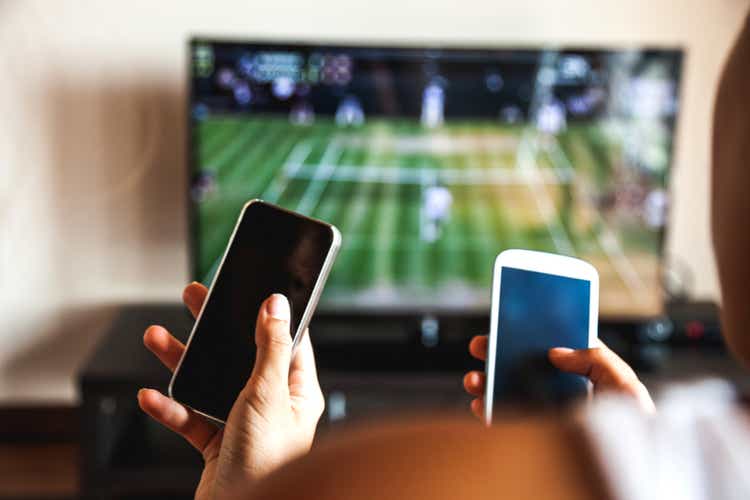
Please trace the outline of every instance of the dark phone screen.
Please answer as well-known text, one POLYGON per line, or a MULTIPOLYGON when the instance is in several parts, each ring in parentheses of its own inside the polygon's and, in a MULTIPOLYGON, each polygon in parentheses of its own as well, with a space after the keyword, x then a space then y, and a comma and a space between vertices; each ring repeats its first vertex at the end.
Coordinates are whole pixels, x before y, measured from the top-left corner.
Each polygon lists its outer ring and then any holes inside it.
POLYGON ((273 293, 282 293, 289 299, 291 308, 291 335, 297 330, 333 242, 333 232, 329 226, 291 213, 261 202, 254 202, 247 207, 231 242, 178 373, 172 387, 172 394, 175 399, 197 410, 225 421, 233 404, 251 374, 255 359, 255 325, 259 309, 263 301, 273 293))
POLYGON ((564 403, 586 392, 586 380, 580 376, 562 373, 551 365, 547 357, 547 352, 551 347, 588 348, 589 337, 590 281, 508 267, 502 267, 501 272, 496 361, 493 401, 497 404, 509 403, 544 404, 564 403))

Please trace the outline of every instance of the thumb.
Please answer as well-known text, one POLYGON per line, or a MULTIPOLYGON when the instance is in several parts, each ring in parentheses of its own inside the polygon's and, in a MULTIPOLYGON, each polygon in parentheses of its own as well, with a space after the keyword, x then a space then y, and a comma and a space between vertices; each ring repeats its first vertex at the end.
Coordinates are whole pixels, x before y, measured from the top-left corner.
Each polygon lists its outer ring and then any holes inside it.
POLYGON ((655 413, 655 407, 646 387, 642 384, 637 375, 629 365, 600 341, 599 347, 595 348, 574 350, 566 348, 551 348, 548 354, 550 362, 560 370, 585 376, 589 378, 597 390, 608 390, 628 394, 635 398, 646 413, 655 413))
POLYGON ((551 348, 548 354, 551 363, 560 370, 585 376, 589 378, 594 384, 602 383, 608 386, 614 385, 619 386, 625 386, 630 385, 638 381, 637 377, 632 368, 614 353, 602 344, 598 347, 586 349, 551 348))
POLYGON ((292 340, 290 332, 290 319, 291 315, 289 303, 284 295, 278 294, 273 294, 262 303, 258 316, 255 333, 256 351, 256 361, 250 380, 261 383, 274 392, 283 390, 288 392, 288 375, 290 366, 292 350, 292 340))
POLYGON ((557 347, 549 350, 548 357, 551 363, 559 369, 566 372, 575 373, 580 375, 589 376, 594 364, 594 360, 591 351, 587 349, 576 350, 564 347, 557 347))

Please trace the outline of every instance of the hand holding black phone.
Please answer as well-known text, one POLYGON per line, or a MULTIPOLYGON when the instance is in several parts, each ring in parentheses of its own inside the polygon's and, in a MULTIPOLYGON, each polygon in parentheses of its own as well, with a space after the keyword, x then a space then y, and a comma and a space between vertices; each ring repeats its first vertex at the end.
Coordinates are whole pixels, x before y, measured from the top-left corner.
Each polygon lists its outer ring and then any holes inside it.
POLYGON ((259 309, 264 300, 274 293, 280 293, 288 298, 291 310, 291 334, 296 345, 309 323, 341 243, 340 232, 333 226, 258 200, 252 200, 245 205, 211 285, 206 300, 193 328, 185 351, 169 386, 170 397, 217 421, 225 421, 237 397, 251 374, 255 357, 254 329, 259 309))

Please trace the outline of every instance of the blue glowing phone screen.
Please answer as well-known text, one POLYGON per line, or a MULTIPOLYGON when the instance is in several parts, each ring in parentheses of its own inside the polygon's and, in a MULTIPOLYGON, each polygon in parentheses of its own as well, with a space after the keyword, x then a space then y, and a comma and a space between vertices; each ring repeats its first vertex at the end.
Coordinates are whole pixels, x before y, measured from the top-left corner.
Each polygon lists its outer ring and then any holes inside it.
POLYGON ((586 382, 583 377, 563 373, 553 367, 546 356, 551 347, 587 348, 589 340, 589 316, 591 285, 590 281, 503 266, 501 270, 498 326, 494 392, 495 404, 510 401, 565 402, 586 392, 586 382))

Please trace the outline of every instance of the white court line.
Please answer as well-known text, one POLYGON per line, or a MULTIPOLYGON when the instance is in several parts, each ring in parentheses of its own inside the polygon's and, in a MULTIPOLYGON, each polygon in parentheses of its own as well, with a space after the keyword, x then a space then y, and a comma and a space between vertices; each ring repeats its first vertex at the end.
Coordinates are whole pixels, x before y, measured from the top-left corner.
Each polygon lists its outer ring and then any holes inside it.
POLYGON ((336 169, 336 161, 342 156, 343 152, 339 146, 338 142, 335 138, 329 141, 319 163, 318 163, 307 187, 297 206, 296 211, 304 214, 311 215, 313 210, 318 206, 321 197, 331 177, 336 169))
MULTIPOLYGON (((306 165, 295 173, 294 178, 308 180, 315 178, 320 168, 335 169, 327 180, 345 182, 357 181, 374 182, 388 184, 401 184, 422 185, 424 181, 422 177, 422 170, 429 172, 431 178, 447 184, 474 185, 527 185, 530 181, 529 176, 513 168, 502 167, 484 168, 471 167, 461 168, 454 167, 436 168, 423 167, 419 169, 407 167, 393 167, 368 164, 362 165, 351 165, 343 164, 333 165, 319 164, 317 165, 306 165)), ((541 183, 555 185, 571 181, 565 178, 561 179, 554 171, 539 169, 534 180, 541 183)))
POLYGON ((528 181, 527 185, 533 196, 536 206, 542 217, 552 238, 558 253, 570 255, 574 254, 574 248, 570 239, 566 232, 558 225, 554 224, 550 221, 557 218, 558 214, 551 200, 549 195, 539 180, 540 170, 536 165, 534 152, 530 151, 531 145, 528 132, 524 132, 520 143, 517 157, 519 170, 526 173, 528 181))
POLYGON ((404 154, 417 153, 435 155, 474 154, 478 152, 493 153, 512 153, 518 148, 518 139, 514 136, 498 135, 493 132, 484 133, 479 136, 466 137, 456 133, 441 133, 426 135, 418 134, 411 134, 374 139, 357 134, 349 135, 341 135, 342 147, 382 152, 391 152, 397 154, 404 154), (478 145, 482 145, 482 150, 478 149, 478 145))
MULTIPOLYGON (((592 211, 594 216, 602 229, 601 233, 597 233, 597 241, 607 257, 633 297, 637 300, 641 301, 646 299, 646 294, 644 293, 647 288, 645 284, 624 251, 615 232, 611 229, 597 209, 592 211)), ((560 160, 570 169, 572 165, 556 139, 554 139, 554 153, 558 160, 560 160)), ((584 190, 588 191, 588 186, 584 186, 584 190)), ((586 196, 589 196, 590 192, 585 192, 586 196)), ((555 165, 554 160, 551 164, 555 165)))
POLYGON ((290 180, 296 176, 298 171, 303 167, 304 162, 312 151, 312 147, 309 141, 302 141, 293 148, 283 166, 266 190, 261 194, 261 199, 272 203, 276 203, 286 189, 290 180))

